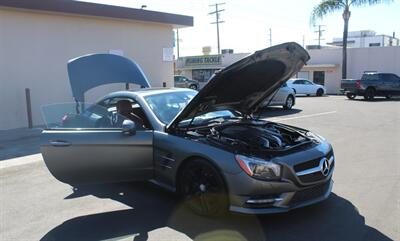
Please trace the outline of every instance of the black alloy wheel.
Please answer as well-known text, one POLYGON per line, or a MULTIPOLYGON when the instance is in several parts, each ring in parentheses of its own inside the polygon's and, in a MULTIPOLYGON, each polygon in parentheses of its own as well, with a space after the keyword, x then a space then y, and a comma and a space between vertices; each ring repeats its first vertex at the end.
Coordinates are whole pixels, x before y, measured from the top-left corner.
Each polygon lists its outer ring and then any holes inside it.
POLYGON ((357 94, 351 93, 346 93, 346 97, 349 99, 355 99, 356 95, 357 94))
POLYGON ((228 208, 228 197, 224 181, 216 168, 206 160, 200 159, 196 159, 190 161, 184 166, 180 176, 179 185, 180 183, 180 191, 183 196, 185 205, 195 213, 202 216, 212 216, 216 217, 221 216, 227 212, 228 208))

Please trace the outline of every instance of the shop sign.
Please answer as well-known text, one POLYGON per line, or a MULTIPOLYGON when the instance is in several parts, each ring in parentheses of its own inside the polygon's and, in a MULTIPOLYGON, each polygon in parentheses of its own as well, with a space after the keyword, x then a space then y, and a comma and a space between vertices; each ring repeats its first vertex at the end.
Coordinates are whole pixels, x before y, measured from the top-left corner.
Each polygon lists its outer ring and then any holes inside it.
POLYGON ((186 57, 185 60, 185 66, 189 66, 204 65, 221 65, 222 62, 221 57, 220 55, 209 55, 207 56, 202 56, 186 57))

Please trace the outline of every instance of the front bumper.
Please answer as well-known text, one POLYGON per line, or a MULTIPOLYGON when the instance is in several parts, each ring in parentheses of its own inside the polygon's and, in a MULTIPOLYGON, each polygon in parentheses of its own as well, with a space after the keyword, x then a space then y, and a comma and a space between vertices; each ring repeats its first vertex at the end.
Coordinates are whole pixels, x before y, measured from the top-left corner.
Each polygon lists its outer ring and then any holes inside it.
POLYGON ((244 172, 236 174, 226 174, 225 178, 229 189, 230 211, 251 214, 261 214, 286 212, 293 209, 310 205, 324 200, 328 198, 331 192, 333 184, 332 178, 335 167, 335 158, 331 147, 326 141, 314 147, 314 148, 280 157, 277 163, 280 163, 282 168, 280 181, 268 181, 256 179, 248 175, 244 172), (324 163, 328 167, 325 170, 324 163), (327 171, 324 175, 323 170, 327 171))
POLYGON ((269 207, 261 207, 263 208, 241 206, 237 206, 233 204, 230 205, 230 211, 247 214, 261 214, 282 213, 287 212, 294 209, 311 205, 322 201, 328 198, 331 192, 333 185, 333 180, 331 179, 324 183, 319 185, 326 185, 321 194, 313 198, 297 202, 293 202, 296 197, 296 193, 300 193, 316 187, 315 186, 302 189, 296 192, 286 192, 271 198, 271 202, 274 198, 276 200, 271 203, 269 207))

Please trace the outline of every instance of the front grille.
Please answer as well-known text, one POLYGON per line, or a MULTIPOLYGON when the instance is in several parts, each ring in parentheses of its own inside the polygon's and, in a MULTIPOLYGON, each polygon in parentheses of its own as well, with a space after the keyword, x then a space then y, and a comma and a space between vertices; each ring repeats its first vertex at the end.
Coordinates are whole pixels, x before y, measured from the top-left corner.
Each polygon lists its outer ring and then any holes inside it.
POLYGON ((310 188, 309 188, 296 192, 292 199, 291 199, 290 203, 293 205, 299 204, 303 202, 315 199, 323 196, 328 191, 330 183, 330 181, 327 182, 310 188))
MULTIPOLYGON (((294 167, 295 172, 298 172, 313 168, 318 166, 320 162, 321 158, 325 157, 324 156, 321 156, 321 157, 308 161, 298 164, 294 165, 293 169, 294 167)), ((326 158, 329 159, 333 155, 333 151, 331 149, 331 151, 327 153, 326 158)))
MULTIPOLYGON (((327 177, 323 175, 322 172, 318 171, 318 172, 307 174, 308 175, 298 176, 301 182, 306 183, 314 182, 319 181, 327 177)), ((330 167, 330 168, 329 172, 327 176, 329 176, 332 171, 333 171, 335 162, 333 161, 330 167)))
POLYGON ((294 168, 295 172, 298 172, 313 168, 318 166, 322 157, 308 161, 295 165, 294 164, 294 168))
MULTIPOLYGON (((313 168, 318 167, 320 163, 320 162, 323 157, 322 157, 315 159, 298 164, 293 167, 296 173, 299 172, 313 168)), ((323 175, 322 172, 318 171, 317 172, 311 173, 306 175, 298 176, 299 180, 304 183, 316 182, 324 179, 327 177, 323 175)), ((333 156, 333 152, 331 151, 327 153, 326 158, 329 159, 333 156)), ((334 167, 334 160, 330 166, 330 170, 328 174, 329 175, 332 171, 334 167)))
POLYGON ((314 172, 316 173, 306 174, 308 175, 299 176, 300 181, 304 183, 309 182, 315 182, 320 180, 326 177, 321 173, 323 172, 314 172))

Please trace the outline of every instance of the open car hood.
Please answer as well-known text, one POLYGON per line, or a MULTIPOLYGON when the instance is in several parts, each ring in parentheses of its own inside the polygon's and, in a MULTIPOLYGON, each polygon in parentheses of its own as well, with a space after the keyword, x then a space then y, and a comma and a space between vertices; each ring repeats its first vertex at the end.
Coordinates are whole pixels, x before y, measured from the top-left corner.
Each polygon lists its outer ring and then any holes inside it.
POLYGON ((209 81, 167 127, 167 130, 174 129, 180 121, 192 118, 198 115, 213 111, 230 109, 235 110, 245 115, 249 115, 255 112, 264 99, 274 93, 291 77, 300 70, 303 66, 310 58, 306 50, 296 43, 291 42, 278 45, 258 51, 227 67, 216 73, 209 81))

